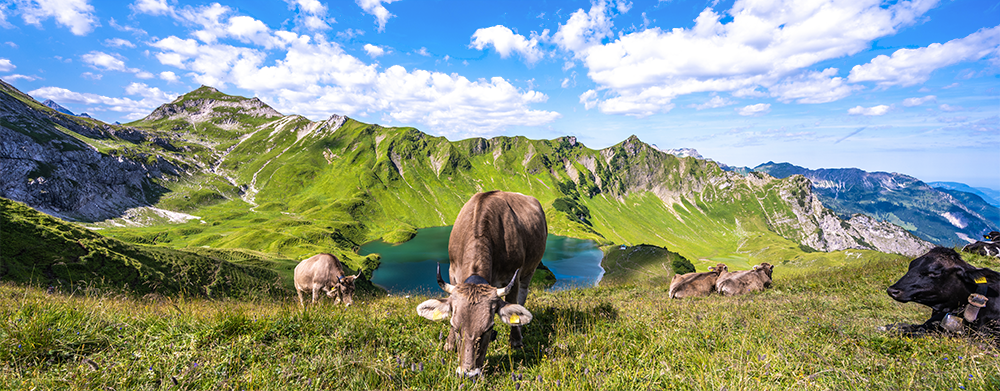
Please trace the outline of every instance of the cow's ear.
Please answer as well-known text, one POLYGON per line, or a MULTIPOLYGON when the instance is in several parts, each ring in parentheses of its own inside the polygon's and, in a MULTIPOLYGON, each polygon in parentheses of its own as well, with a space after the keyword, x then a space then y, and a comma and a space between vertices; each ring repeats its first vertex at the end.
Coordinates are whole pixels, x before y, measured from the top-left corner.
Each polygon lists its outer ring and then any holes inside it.
POLYGON ((443 299, 432 299, 422 302, 417 308, 417 314, 427 319, 435 321, 441 320, 446 318, 450 315, 451 307, 450 298, 443 299))
POLYGON ((507 304, 500 308, 498 314, 503 322, 512 326, 522 326, 528 324, 532 319, 532 314, 523 306, 515 304, 507 304))

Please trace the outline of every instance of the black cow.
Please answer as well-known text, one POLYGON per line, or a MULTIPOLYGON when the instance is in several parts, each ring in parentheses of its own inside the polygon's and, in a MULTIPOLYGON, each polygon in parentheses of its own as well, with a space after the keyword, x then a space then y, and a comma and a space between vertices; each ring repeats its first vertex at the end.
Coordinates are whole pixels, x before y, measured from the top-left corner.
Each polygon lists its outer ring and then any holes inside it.
POLYGON ((960 331, 962 323, 974 330, 1000 336, 1000 273, 986 268, 977 268, 963 261, 958 253, 950 248, 937 247, 910 262, 908 271, 901 279, 887 289, 888 295, 899 302, 914 302, 929 306, 932 310, 931 318, 921 325, 896 324, 886 327, 910 334, 919 334, 930 331, 960 331), (973 306, 970 302, 983 303, 985 298, 984 307, 973 306))
POLYGON ((962 248, 963 252, 973 253, 985 256, 1000 257, 1000 232, 996 231, 991 231, 990 233, 983 235, 986 241, 978 241, 967 245, 962 248))

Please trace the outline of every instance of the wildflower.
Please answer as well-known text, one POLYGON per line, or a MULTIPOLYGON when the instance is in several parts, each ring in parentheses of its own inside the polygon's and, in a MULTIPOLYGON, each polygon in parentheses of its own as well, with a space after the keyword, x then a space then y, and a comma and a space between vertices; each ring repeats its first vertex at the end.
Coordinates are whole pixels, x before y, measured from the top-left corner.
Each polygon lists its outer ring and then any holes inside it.
POLYGON ((536 378, 537 383, 538 382, 541 382, 543 378, 542 379, 542 375, 538 375, 536 378))
POLYGON ((418 368, 421 373, 424 369, 424 364, 421 362, 418 367, 418 368))

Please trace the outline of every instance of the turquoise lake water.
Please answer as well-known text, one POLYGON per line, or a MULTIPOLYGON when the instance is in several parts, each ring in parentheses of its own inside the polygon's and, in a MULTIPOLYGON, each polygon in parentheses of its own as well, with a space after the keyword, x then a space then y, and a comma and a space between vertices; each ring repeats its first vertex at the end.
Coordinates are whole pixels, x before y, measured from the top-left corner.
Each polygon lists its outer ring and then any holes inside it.
MULTIPOLYGON (((378 253, 382 256, 380 267, 374 271, 373 282, 395 293, 412 293, 435 294, 440 291, 436 281, 436 264, 441 262, 442 276, 447 282, 449 262, 447 248, 452 226, 421 228, 412 240, 398 245, 377 241, 362 245, 359 254, 363 255, 378 253)), ((541 262, 551 270, 558 280, 551 289, 558 290, 584 286, 596 286, 605 272, 600 264, 604 254, 593 241, 554 235, 549 234, 547 239, 545 254, 541 262)))

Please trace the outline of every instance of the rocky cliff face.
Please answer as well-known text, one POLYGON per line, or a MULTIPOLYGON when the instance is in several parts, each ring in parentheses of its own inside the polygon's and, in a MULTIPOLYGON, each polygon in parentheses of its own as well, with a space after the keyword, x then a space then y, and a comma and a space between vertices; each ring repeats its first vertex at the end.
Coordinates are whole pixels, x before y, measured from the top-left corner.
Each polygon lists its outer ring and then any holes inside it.
POLYGON ((138 132, 68 117, 53 110, 40 110, 41 105, 4 83, 0 87, 0 153, 0 196, 23 202, 32 207, 52 215, 74 220, 95 221, 120 216, 126 209, 154 203, 163 190, 153 179, 177 174, 176 167, 159 157, 130 157, 109 155, 61 130, 65 129, 90 138, 112 142, 125 142, 114 134, 132 134, 134 140, 142 139, 138 132))

